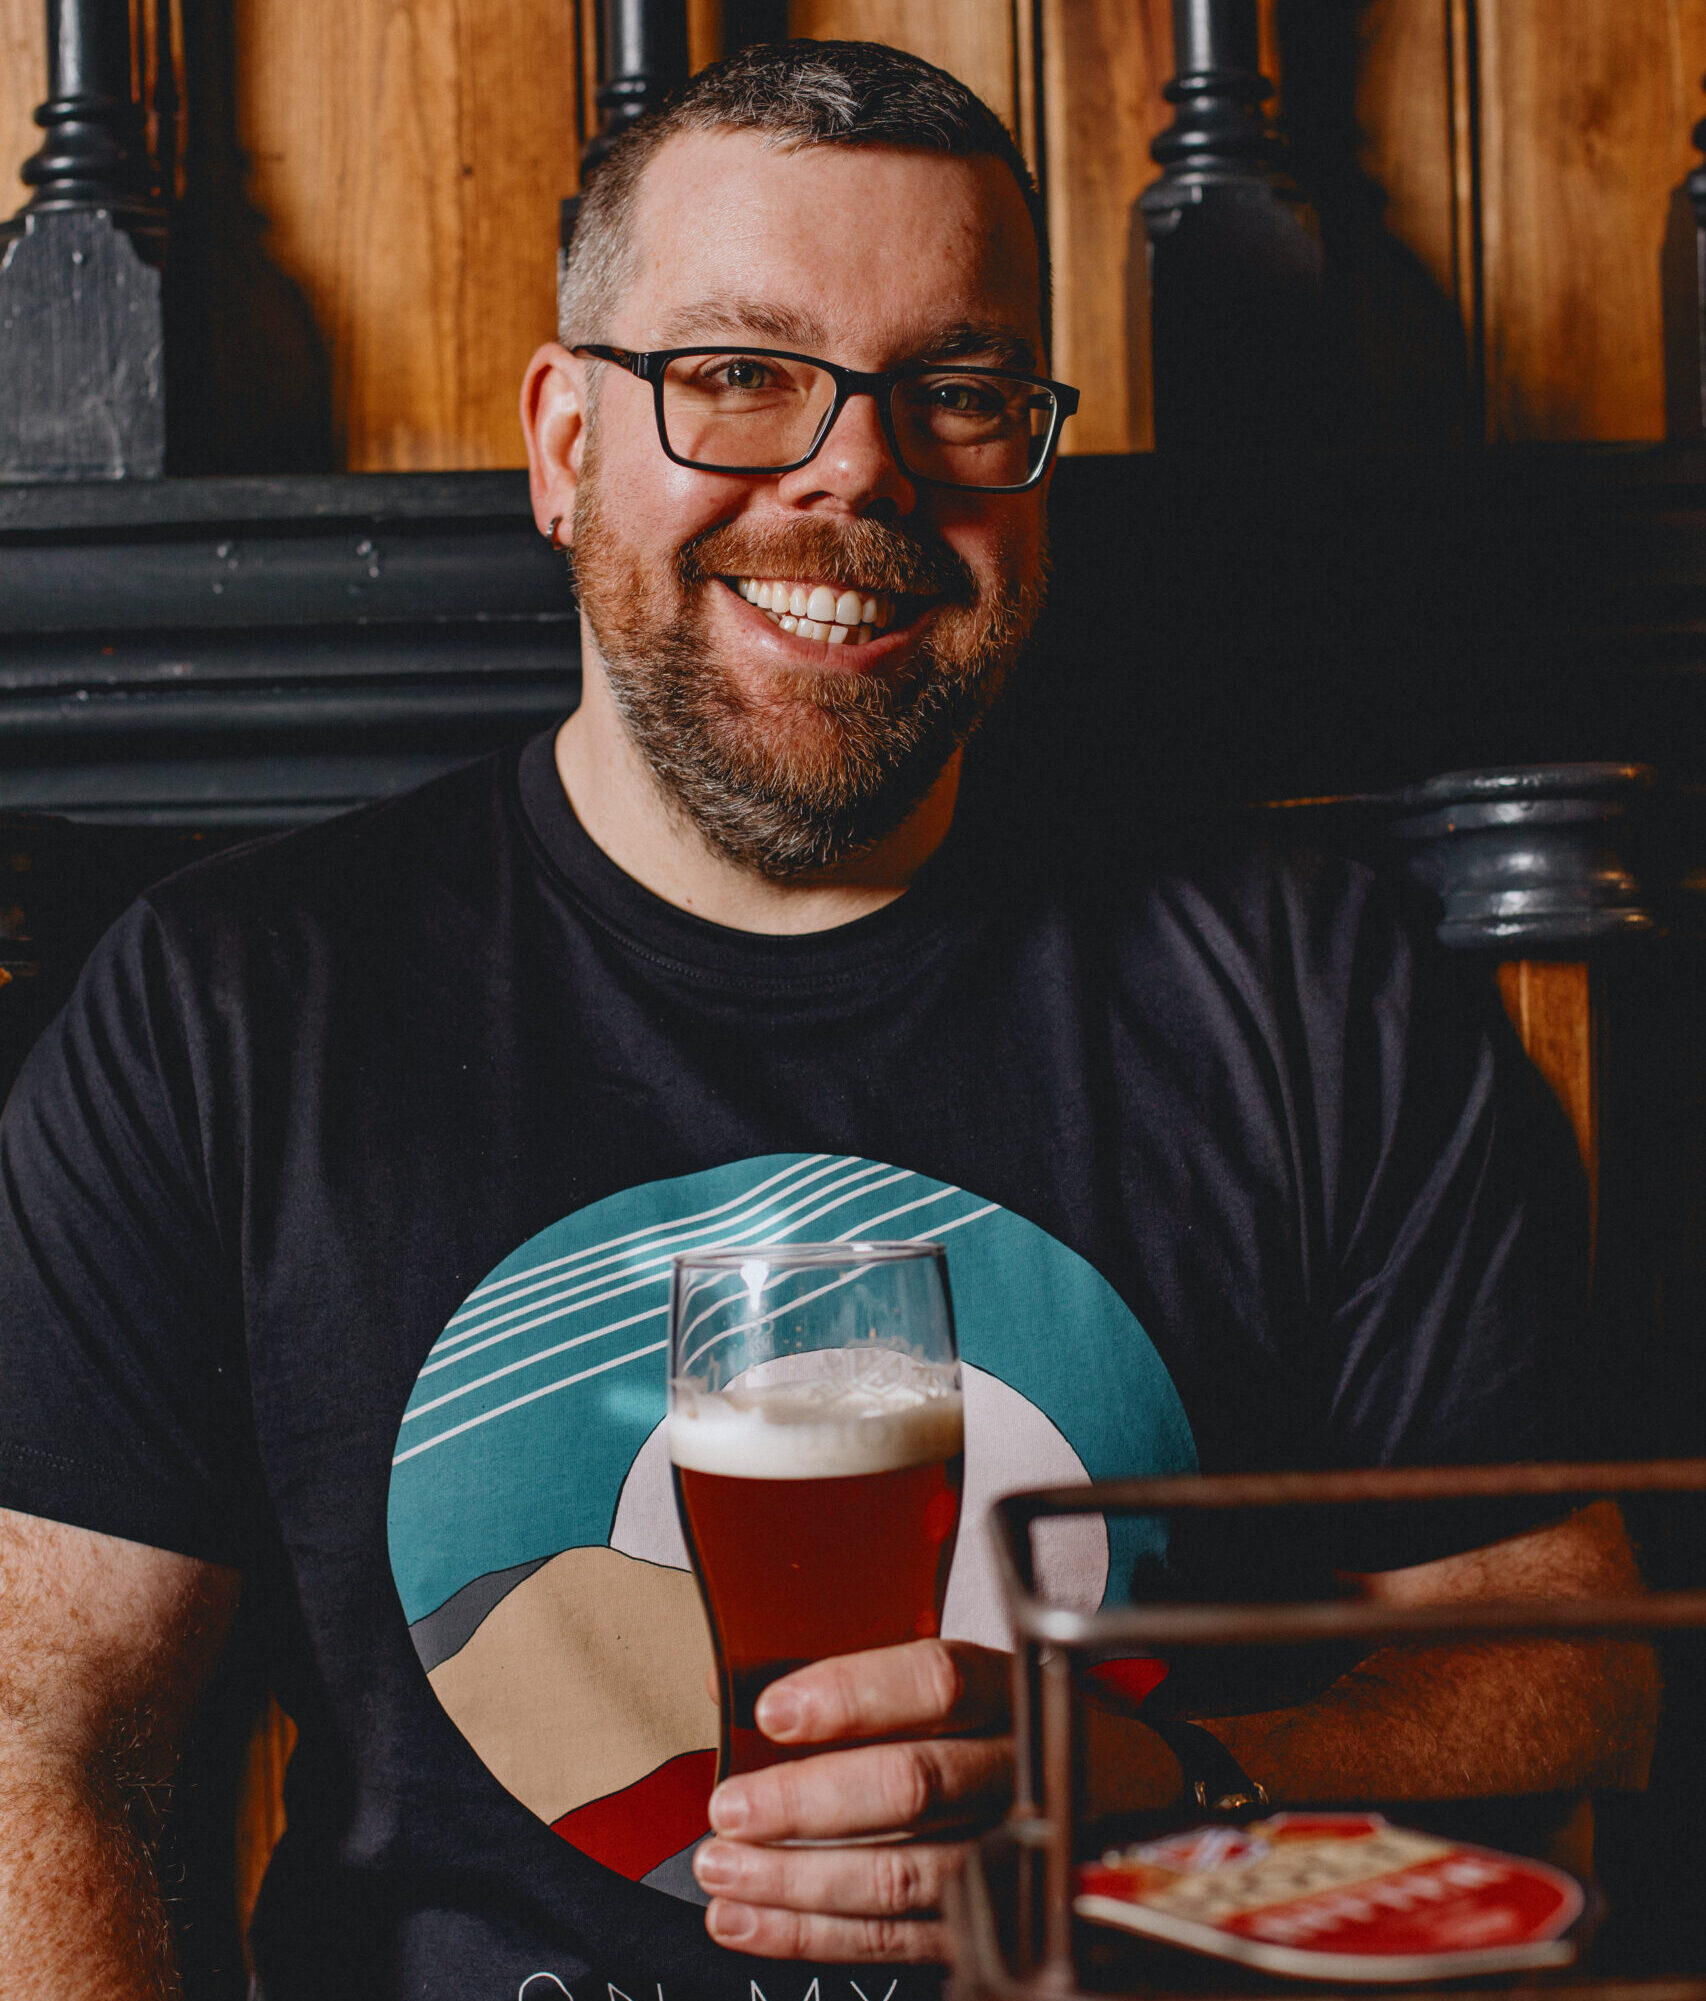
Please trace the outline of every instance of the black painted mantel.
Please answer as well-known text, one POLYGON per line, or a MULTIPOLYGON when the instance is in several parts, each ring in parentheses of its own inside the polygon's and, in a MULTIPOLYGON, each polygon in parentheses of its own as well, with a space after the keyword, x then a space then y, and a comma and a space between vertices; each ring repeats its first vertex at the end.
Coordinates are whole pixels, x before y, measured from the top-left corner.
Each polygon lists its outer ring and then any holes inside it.
MULTIPOLYGON (((1053 490, 1055 585, 1032 669, 1022 680, 1004 736, 1023 742, 1031 791, 1086 792, 1117 811, 1134 801, 1365 793, 1490 764, 1649 763, 1669 782, 1706 783, 1706 447, 1556 448, 1431 456, 1114 457, 1063 460, 1053 490)), ((282 824, 393 790, 567 710, 579 687, 572 585, 533 525, 522 473, 495 472, 68 483, 0 488, 0 806, 136 824, 282 824)))
POLYGON ((402 789, 564 714, 578 697, 578 624, 567 570, 534 529, 522 473, 201 479, 0 487, 0 806, 131 826, 221 827, 287 825, 402 789))

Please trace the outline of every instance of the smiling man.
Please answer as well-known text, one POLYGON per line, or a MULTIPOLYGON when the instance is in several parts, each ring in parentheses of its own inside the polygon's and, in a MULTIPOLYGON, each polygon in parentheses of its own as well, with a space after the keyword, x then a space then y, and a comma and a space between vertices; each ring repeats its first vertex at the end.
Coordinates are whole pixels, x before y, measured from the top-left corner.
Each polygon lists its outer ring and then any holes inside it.
MULTIPOLYGON (((963 744, 999 693, 1040 607, 1045 534, 1042 483, 1075 391, 1040 378, 1043 344, 1040 252, 1021 164, 998 124, 943 78, 933 91, 986 150, 964 156, 884 144, 881 121, 856 146, 777 145, 778 133, 719 123, 714 92, 617 152, 586 198, 565 284, 565 326, 602 337, 536 356, 524 396, 538 512, 570 539, 592 646, 586 698, 561 738, 560 767, 583 824, 610 856, 672 902, 744 928, 798 931, 848 919, 898 893, 948 828, 963 744)), ((868 86, 878 66, 869 54, 841 60, 868 86)))
MULTIPOLYGON (((539 529, 573 554, 583 619, 584 701, 557 733, 346 820, 221 857, 151 891, 108 937, 11 1098, 0 1150, 0 1952, 10 1995, 169 1995, 172 1944, 153 1859, 159 1801, 242 1594, 300 1741, 252 1944, 265 1999, 909 2001, 934 1989, 943 1877, 1009 1794, 1002 1623, 976 1521, 961 1535, 941 1638, 802 1669, 766 1690, 756 1720, 793 1759, 715 1790, 705 1639, 668 1493, 661 1342, 670 1252, 719 1242, 899 1235, 948 1243, 966 1383, 968 1493, 1131 1472, 1554 1456, 1574 1444, 1556 1360, 1576 1312, 1571 1199, 1546 1100, 1496 1017, 1411 940, 1363 871, 1230 841, 1187 861, 1075 859, 1034 838, 1029 801, 962 798, 965 749, 1016 663, 1042 598, 1048 466, 1076 396, 1049 376, 1038 201, 1008 135, 951 77, 888 49, 798 42, 737 56, 622 138, 588 191, 565 283, 563 341, 534 357, 522 398, 539 529)), ((1108 1717, 1096 1767, 1121 1805, 1265 1788, 1275 1799, 1541 1792, 1641 1777, 1653 1687, 1640 1651, 1537 1645, 1382 1654, 1285 1708, 1211 1700, 1167 1682, 1157 1724, 1108 1717)), ((1634 1572, 1614 1514, 1483 1525, 1480 1548, 1382 1537, 1313 1552, 1319 1569, 1392 1601, 1626 1589, 1634 1572)), ((1182 1566, 1090 1522, 1054 1577, 1080 1603, 1129 1587, 1248 1589, 1232 1551, 1182 1566)))

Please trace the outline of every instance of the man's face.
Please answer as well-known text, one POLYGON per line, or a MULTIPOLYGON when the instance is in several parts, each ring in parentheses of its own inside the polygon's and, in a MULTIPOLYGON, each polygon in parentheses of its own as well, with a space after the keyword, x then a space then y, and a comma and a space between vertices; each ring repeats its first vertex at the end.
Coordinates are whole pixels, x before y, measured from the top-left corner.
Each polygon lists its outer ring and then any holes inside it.
MULTIPOLYGON (((994 496, 914 484, 893 459, 872 398, 850 398, 816 458, 794 472, 746 477, 676 466, 658 443, 651 385, 608 367, 583 461, 572 525, 580 596, 623 719, 667 794, 724 854, 775 879, 806 874, 870 849, 916 807, 997 694, 1039 609, 1045 546, 1042 493, 994 496), (861 644, 799 636, 749 599, 760 582, 887 599, 888 624, 861 644)), ((652 162, 639 195, 637 273, 610 332, 613 343, 634 349, 746 343, 803 352, 868 372, 936 358, 1040 371, 1042 342, 1035 242, 1021 195, 1001 162, 842 146, 771 152, 751 133, 682 134, 652 162)))

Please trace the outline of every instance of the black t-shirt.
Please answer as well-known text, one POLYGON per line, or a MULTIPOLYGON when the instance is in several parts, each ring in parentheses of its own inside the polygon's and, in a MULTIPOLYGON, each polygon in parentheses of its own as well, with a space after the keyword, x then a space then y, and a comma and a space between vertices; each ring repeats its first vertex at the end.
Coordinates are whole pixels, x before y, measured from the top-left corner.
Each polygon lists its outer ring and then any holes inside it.
MULTIPOLYGON (((1548 1102, 1476 981, 1417 946, 1370 875, 1355 866, 1224 839, 1181 867, 1163 853, 1051 857, 1006 816, 969 810, 907 895, 861 921, 808 937, 732 933, 656 900, 612 864, 577 825, 543 737, 391 803, 204 863, 147 893, 99 947, 70 1006, 34 1052, 0 1125, 0 1504, 243 1568, 265 1613, 273 1685, 301 1731, 254 1941, 268 2001, 380 1996, 665 2001, 765 2001, 908 2001, 934 1976, 765 1966, 710 1947, 689 1884, 716 1723, 698 1683, 704 1647, 657 1450, 667 1252, 715 1237, 923 1236, 946 1242, 968 1373, 968 1494, 1089 1474, 1547 1457, 1568 1447, 1560 1390, 1579 1299, 1572 1202, 1548 1102)), ((968 1503, 947 1629, 999 1638, 986 1554, 968 1503)), ((1144 1550, 1105 1533, 1062 1554, 1064 1589, 1116 1592, 1144 1550)))

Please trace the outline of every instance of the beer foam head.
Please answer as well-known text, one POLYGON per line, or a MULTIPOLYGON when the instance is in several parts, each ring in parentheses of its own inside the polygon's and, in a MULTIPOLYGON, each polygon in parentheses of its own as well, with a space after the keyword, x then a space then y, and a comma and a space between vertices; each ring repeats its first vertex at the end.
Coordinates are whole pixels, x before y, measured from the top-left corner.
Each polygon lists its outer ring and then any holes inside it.
POLYGON ((963 1403, 956 1364, 928 1364, 888 1349, 835 1349, 778 1358, 752 1367, 719 1392, 704 1392, 678 1384, 669 1419, 670 1457, 688 1470, 755 1479, 803 1479, 872 1474, 940 1460, 963 1451, 963 1403))

